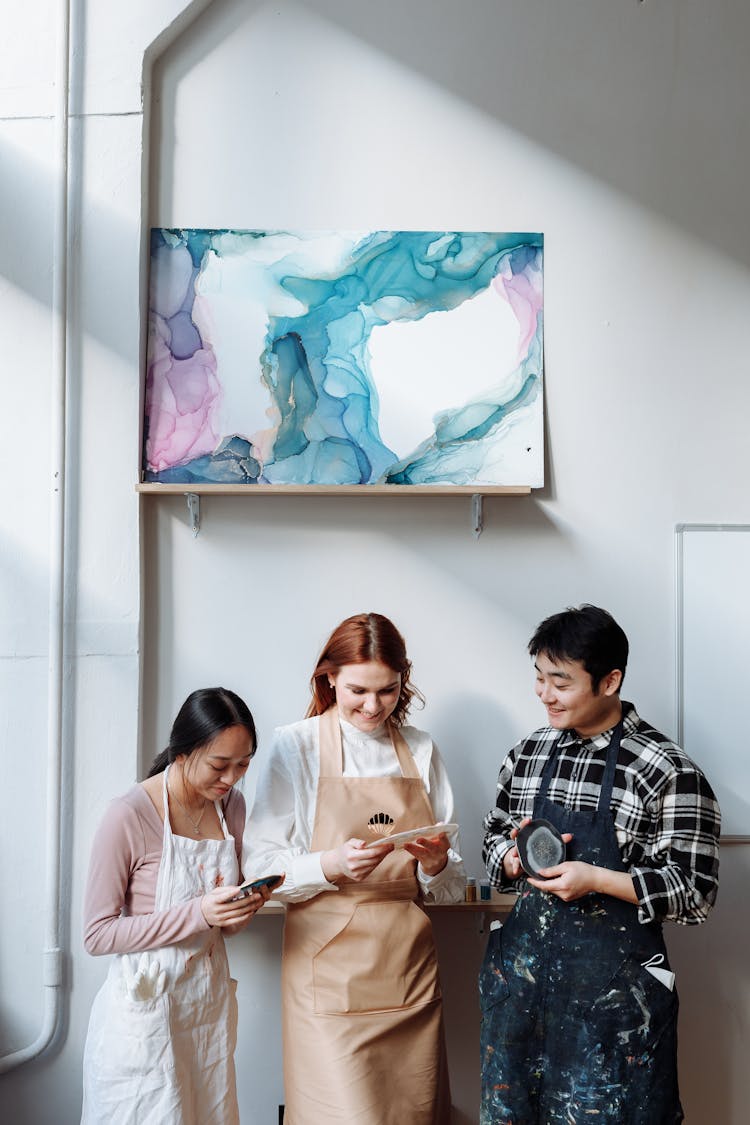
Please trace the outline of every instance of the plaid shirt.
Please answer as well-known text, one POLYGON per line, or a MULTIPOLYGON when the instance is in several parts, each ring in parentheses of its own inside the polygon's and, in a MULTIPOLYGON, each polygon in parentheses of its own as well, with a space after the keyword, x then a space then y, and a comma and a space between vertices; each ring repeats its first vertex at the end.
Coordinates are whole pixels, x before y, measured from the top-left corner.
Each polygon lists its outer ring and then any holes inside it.
MULTIPOLYGON (((621 855, 634 882, 641 922, 669 919, 684 925, 704 922, 717 895, 720 812, 714 793, 700 770, 679 747, 641 719, 631 704, 623 702, 623 731, 610 804, 621 855)), ((498 778, 496 807, 485 818, 483 856, 491 882, 503 891, 518 890, 518 882, 510 885, 502 869, 502 859, 512 845, 509 832, 526 817, 531 817, 544 766, 551 751, 556 747, 558 758, 548 790, 548 798, 570 810, 596 810, 612 730, 584 740, 573 730, 560 731, 546 726, 517 744, 508 754, 498 778)))

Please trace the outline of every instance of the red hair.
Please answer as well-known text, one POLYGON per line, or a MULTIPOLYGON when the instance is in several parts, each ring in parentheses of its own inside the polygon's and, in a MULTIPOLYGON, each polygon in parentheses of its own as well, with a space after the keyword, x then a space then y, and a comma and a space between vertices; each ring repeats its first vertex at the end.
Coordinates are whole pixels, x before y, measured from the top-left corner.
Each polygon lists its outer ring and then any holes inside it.
POLYGON ((389 619, 377 613, 364 613, 347 618, 332 633, 319 656, 310 684, 313 698, 305 717, 310 717, 322 714, 335 704, 335 693, 327 677, 337 674, 342 666, 377 661, 401 676, 401 688, 397 704, 390 718, 396 726, 402 725, 414 697, 424 704, 424 697, 410 681, 411 663, 407 657, 405 642, 399 631, 389 619))

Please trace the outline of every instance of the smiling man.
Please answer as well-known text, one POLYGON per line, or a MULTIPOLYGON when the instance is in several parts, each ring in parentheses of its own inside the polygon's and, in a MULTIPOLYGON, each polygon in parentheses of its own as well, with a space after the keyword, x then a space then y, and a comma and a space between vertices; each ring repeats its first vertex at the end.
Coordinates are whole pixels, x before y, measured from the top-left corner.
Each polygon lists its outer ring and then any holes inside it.
POLYGON ((679 747, 644 721, 619 695, 628 659, 628 638, 607 610, 587 604, 552 616, 540 624, 529 644, 536 672, 536 692, 547 713, 548 724, 514 746, 500 769, 495 808, 486 816, 483 855, 491 881, 499 890, 521 892, 507 924, 492 929, 480 977, 482 1008, 482 1125, 567 1125, 595 1120, 602 1125, 673 1125, 683 1120, 678 1091, 676 1053, 677 997, 662 935, 662 921, 693 924, 704 922, 717 894, 720 813, 716 799, 702 772, 679 747), (565 860, 535 877, 525 877, 515 841, 520 827, 537 818, 551 822, 567 844, 565 860))

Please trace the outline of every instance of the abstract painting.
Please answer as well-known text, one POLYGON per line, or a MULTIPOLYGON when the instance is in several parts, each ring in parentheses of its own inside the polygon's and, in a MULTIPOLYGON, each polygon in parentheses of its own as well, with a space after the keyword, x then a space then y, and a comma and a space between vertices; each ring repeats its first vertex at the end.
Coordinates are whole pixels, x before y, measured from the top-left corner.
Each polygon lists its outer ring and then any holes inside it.
POLYGON ((542 234, 527 233, 392 231, 309 232, 233 230, 153 229, 151 243, 143 478, 145 482, 307 486, 320 485, 486 487, 543 485, 542 305, 542 234))

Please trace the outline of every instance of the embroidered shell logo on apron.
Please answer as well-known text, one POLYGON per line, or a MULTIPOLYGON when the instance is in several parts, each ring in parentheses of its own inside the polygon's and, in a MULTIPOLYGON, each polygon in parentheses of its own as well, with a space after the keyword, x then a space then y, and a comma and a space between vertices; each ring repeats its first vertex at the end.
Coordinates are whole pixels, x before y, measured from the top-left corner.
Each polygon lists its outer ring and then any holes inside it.
MULTIPOLYGON (((407 1125, 447 1125, 450 1111, 437 963, 430 921, 417 902, 416 860, 405 850, 394 850, 364 882, 344 881, 338 889, 287 907, 282 968, 285 1092, 285 1125, 407 1125)), ((319 717, 320 768, 312 851, 328 850, 353 837, 367 839, 433 822, 432 808, 408 745, 395 727, 389 729, 401 772, 397 777, 344 777, 342 743, 337 708, 319 717)))
POLYGON ((393 817, 387 812, 379 812, 372 815, 368 820, 367 829, 370 834, 376 837, 382 837, 386 838, 395 832, 395 822, 393 817))
MULTIPOLYGON (((106 981, 93 1003, 84 1057, 84 1096, 82 1125, 233 1125, 239 1125, 233 1058, 237 1025, 236 983, 231 978, 221 929, 214 927, 177 943, 148 951, 166 973, 165 994, 150 1000, 132 1000, 124 985, 122 956, 114 955, 106 981)), ((156 913, 187 901, 221 885, 236 885, 239 873, 234 841, 229 834, 220 804, 214 803, 224 834, 224 840, 196 840, 174 835, 170 827, 166 769, 163 782, 164 838, 155 899, 156 913)))

